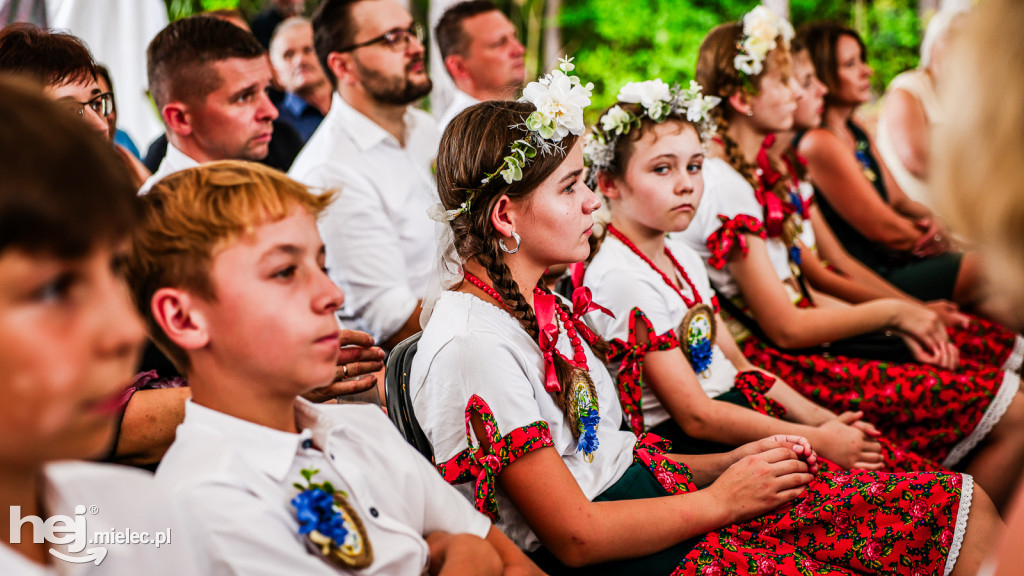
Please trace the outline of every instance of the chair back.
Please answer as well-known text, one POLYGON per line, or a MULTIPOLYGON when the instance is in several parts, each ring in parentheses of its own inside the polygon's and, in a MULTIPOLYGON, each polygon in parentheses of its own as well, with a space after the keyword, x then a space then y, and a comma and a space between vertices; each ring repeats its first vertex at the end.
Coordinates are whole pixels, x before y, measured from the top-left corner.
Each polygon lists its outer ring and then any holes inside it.
POLYGON ((427 458, 433 461, 432 448, 416 419, 413 409, 409 389, 411 367, 422 331, 400 342, 391 351, 386 364, 385 377, 385 390, 388 415, 406 440, 427 458))

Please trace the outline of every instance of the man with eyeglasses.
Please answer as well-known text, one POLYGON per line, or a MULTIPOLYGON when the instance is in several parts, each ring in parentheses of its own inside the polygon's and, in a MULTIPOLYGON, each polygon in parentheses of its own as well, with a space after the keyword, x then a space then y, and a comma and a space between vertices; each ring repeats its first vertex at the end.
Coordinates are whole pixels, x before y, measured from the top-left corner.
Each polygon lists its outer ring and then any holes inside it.
POLYGON ((459 112, 483 100, 513 100, 525 77, 524 46, 519 42, 516 28, 491 0, 467 0, 450 6, 439 20, 435 28, 435 38, 444 64, 456 87, 454 96, 450 104, 438 118, 442 130, 459 112))
POLYGON ((314 41, 317 55, 336 91, 329 113, 296 159, 289 175, 315 188, 341 190, 321 220, 320 230, 327 247, 327 265, 334 280, 346 290, 346 302, 339 315, 346 325, 371 333, 387 349, 419 330, 420 300, 426 286, 436 249, 433 223, 425 214, 435 195, 431 167, 441 137, 431 116, 411 105, 430 92, 432 85, 425 67, 422 31, 406 9, 393 0, 325 0, 313 15, 314 41))

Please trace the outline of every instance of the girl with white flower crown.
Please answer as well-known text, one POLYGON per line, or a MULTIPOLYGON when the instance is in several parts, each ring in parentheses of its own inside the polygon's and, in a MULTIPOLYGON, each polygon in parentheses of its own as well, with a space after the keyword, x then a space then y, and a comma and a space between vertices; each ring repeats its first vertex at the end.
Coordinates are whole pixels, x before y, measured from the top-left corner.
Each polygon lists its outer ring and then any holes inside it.
POLYGON ((713 29, 701 46, 696 77, 708 92, 723 99, 711 113, 720 127, 704 167, 706 197, 691 226, 677 235, 709 263, 709 275, 743 352, 753 364, 779 375, 798 392, 836 412, 860 411, 899 447, 951 467, 963 462, 981 486, 991 487, 1000 494, 1007 465, 1019 471, 1024 433, 1024 403, 1019 394, 1018 374, 969 361, 961 362, 937 314, 905 299, 884 298, 854 305, 814 292, 800 277, 799 265, 801 221, 800 210, 785 208, 790 191, 790 179, 772 176, 778 172, 765 159, 772 135, 792 128, 796 99, 790 84, 788 42, 792 31, 784 21, 777 20, 774 48, 762 54, 761 73, 753 77, 740 69, 740 52, 749 19, 771 20, 776 17, 759 8, 746 17, 744 24, 726 24, 713 29))
POLYGON ((742 354, 718 315, 716 299, 700 256, 685 244, 666 240, 667 233, 684 231, 693 219, 703 193, 702 167, 704 160, 702 138, 710 133, 708 113, 720 99, 703 97, 694 82, 689 90, 670 89, 660 79, 623 86, 616 103, 597 121, 584 150, 590 165, 591 181, 598 184, 612 215, 596 254, 592 254, 584 280, 596 300, 609 308, 616 317, 592 312, 588 317, 598 333, 611 343, 610 365, 616 373, 620 402, 634 434, 648 431, 672 441, 675 448, 690 452, 720 451, 771 433, 797 434, 808 438, 819 454, 846 469, 937 471, 943 467, 877 438, 879 432, 853 411, 838 415, 807 400, 771 374, 757 370, 742 354))
MULTIPOLYGON (((773 570, 779 573, 892 573, 901 570, 898 556, 910 557, 928 572, 968 573, 977 566, 997 520, 984 495, 977 495, 968 527, 973 480, 958 474, 880 475, 865 472, 823 473, 814 478, 818 460, 804 437, 779 435, 721 454, 690 456, 667 454, 661 439, 621 430, 622 414, 610 376, 599 364, 602 342, 580 319, 598 307, 583 287, 576 291, 570 308, 538 284, 547 266, 586 259, 598 199, 581 179, 584 168, 580 130, 562 128, 577 126, 583 110, 538 85, 532 86, 525 102, 483 102, 457 115, 442 138, 436 167, 442 205, 434 212, 452 243, 437 271, 453 273, 432 309, 412 365, 410 390, 417 418, 431 443, 438 470, 549 572, 567 574, 584 565, 588 574, 748 574, 773 570), (904 510, 906 494, 920 494, 911 510, 904 510), (546 124, 549 139, 530 127, 546 124), (883 517, 888 521, 873 525, 864 519, 883 517)), ((590 91, 575 81, 568 93, 590 91)))

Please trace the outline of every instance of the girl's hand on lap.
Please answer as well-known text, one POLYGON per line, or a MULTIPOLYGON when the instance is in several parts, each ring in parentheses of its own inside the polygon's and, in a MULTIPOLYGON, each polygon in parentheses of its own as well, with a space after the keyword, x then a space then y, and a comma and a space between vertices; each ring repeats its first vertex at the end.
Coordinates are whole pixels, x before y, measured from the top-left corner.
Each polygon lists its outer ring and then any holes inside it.
POLYGON ((970 324, 970 318, 964 314, 960 313, 958 306, 954 303, 947 300, 938 300, 925 303, 925 306, 937 314, 945 325, 949 327, 962 328, 967 328, 970 324))
POLYGON ((877 442, 870 439, 863 431, 852 425, 862 414, 858 412, 847 412, 819 426, 822 433, 818 447, 824 456, 846 469, 881 470, 885 464, 881 451, 881 445, 877 442))
POLYGON ((743 457, 731 466, 707 489, 727 514, 729 523, 744 521, 771 511, 786 502, 800 495, 813 478, 807 463, 793 449, 781 444, 788 444, 803 451, 804 445, 775 440, 786 436, 778 436, 746 445, 738 450, 753 446, 768 446, 774 442, 776 447, 743 457))

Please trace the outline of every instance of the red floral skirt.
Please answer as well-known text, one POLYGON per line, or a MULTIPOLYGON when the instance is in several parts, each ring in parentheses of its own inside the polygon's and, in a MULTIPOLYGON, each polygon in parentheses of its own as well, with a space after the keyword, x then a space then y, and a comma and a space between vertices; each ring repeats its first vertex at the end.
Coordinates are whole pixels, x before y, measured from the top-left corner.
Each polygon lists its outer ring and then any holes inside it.
POLYGON ((1020 382, 1018 374, 970 360, 963 360, 959 369, 953 371, 916 363, 901 364, 836 356, 793 354, 769 347, 750 335, 741 345, 744 354, 754 364, 776 374, 804 396, 835 411, 863 410, 867 419, 898 447, 951 467, 961 460, 995 425, 1016 395, 1020 382))
MULTIPOLYGON (((720 576, 729 574, 750 575, 798 575, 903 574, 917 576, 949 573, 956 561, 965 529, 973 491, 973 478, 955 473, 930 473, 894 474, 854 471, 850 472, 819 472, 801 495, 770 513, 746 522, 729 525, 705 536, 681 562, 672 575, 720 576)), ((650 468, 661 485, 671 494, 692 491, 694 487, 685 467, 663 457, 650 436, 639 440, 636 458, 650 468)))
POLYGON ((1004 371, 1019 371, 1024 357, 1024 339, 1019 338, 1016 334, 998 324, 974 315, 968 315, 971 321, 966 328, 955 328, 950 326, 947 330, 952 341, 959 349, 962 358, 984 364, 1001 367, 1004 371))

